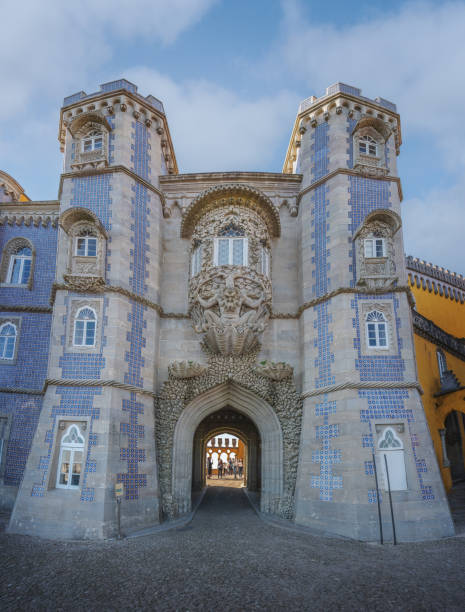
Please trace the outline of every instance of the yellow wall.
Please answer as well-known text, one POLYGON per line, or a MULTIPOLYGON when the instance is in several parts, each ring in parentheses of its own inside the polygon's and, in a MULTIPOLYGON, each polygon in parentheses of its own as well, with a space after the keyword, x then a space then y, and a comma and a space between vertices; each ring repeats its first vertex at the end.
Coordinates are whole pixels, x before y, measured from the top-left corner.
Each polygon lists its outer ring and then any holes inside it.
MULTIPOLYGON (((443 468, 441 440, 438 430, 445 427, 445 420, 449 413, 454 410, 465 413, 465 390, 458 391, 438 397, 434 397, 440 388, 439 373, 436 354, 437 346, 425 339, 415 334, 414 336, 419 379, 424 391, 422 399, 434 446, 438 462, 446 489, 450 489, 452 485, 450 468, 443 468)), ((442 349, 446 356, 448 369, 452 370, 461 383, 465 387, 465 362, 442 349)), ((462 440, 465 441, 465 432, 462 432, 462 440)))
POLYGON ((411 288, 415 298, 417 310, 420 314, 434 322, 438 326, 448 333, 460 338, 465 338, 465 302, 462 304, 443 295, 435 294, 434 291, 429 292, 428 289, 418 288, 414 283, 411 288))

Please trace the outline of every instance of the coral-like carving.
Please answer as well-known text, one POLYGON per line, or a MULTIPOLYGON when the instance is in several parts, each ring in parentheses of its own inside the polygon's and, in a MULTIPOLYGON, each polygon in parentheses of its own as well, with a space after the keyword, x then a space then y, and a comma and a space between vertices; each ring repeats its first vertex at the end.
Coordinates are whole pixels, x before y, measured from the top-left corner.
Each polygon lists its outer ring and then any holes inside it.
POLYGON ((179 379, 192 378, 204 374, 207 369, 206 366, 193 361, 175 361, 168 366, 169 377, 179 379))
POLYGON ((259 365, 255 367, 254 371, 259 375, 272 380, 277 381, 283 380, 292 376, 293 376, 293 367, 288 364, 284 362, 280 362, 262 361, 259 365))
POLYGON ((96 276, 64 275, 64 279, 67 284, 74 290, 79 291, 100 292, 104 290, 105 286, 105 281, 102 277, 96 276))
POLYGON ((226 266, 215 266, 202 272, 192 279, 189 293, 190 313, 196 333, 203 333, 206 344, 214 353, 224 355, 240 355, 248 353, 258 345, 260 335, 266 327, 271 311, 271 285, 268 279, 249 268, 230 265, 226 266))

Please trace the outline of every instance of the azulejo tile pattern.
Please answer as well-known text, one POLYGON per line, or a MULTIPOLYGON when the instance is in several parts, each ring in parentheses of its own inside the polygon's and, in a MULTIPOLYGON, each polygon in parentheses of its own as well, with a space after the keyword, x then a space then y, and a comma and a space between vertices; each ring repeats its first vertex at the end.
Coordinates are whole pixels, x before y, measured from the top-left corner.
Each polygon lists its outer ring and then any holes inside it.
MULTIPOLYGON (((376 422, 389 420, 407 424, 413 452, 422 500, 427 501, 435 499, 431 486, 424 483, 424 476, 427 472, 426 459, 418 457, 417 451, 418 443, 417 435, 414 431, 415 419, 413 411, 405 407, 405 401, 409 399, 409 391, 400 389, 378 389, 374 390, 358 390, 359 399, 364 400, 364 407, 360 411, 360 421, 367 424, 369 433, 363 436, 362 446, 371 448, 371 452, 375 452, 375 446, 376 434, 374 426, 376 422)), ((373 491, 368 491, 368 502, 373 504, 377 501, 373 491)), ((409 489, 414 488, 409 483, 409 489)))
MULTIPOLYGON (((129 282, 132 292, 145 296, 147 290, 146 282, 149 277, 148 242, 150 238, 150 196, 146 187, 136 182, 132 186, 133 193, 131 211, 131 232, 130 273, 129 282)), ((118 473, 118 481, 125 484, 125 496, 127 500, 135 500, 139 498, 139 488, 147 486, 147 475, 138 473, 138 464, 145 461, 145 450, 137 448, 139 439, 144 438, 144 427, 137 422, 138 415, 144 413, 144 404, 136 401, 136 395, 132 392, 130 401, 123 399, 122 410, 129 413, 129 423, 121 422, 119 432, 128 436, 128 447, 120 449, 120 459, 127 461, 127 473, 118 473)), ((131 312, 127 315, 131 326, 127 336, 129 348, 125 355, 125 360, 128 364, 127 371, 124 375, 124 382, 142 388, 144 383, 141 371, 146 363, 141 350, 146 347, 145 331, 147 324, 145 319, 146 307, 131 299, 131 312)), ((149 178, 149 137, 147 128, 140 122, 133 123, 132 143, 134 171, 144 178, 149 178)))
POLYGON ((88 208, 96 215, 107 230, 111 229, 111 174, 103 174, 94 176, 72 178, 73 185, 71 206, 80 206, 88 208))
POLYGON ((97 434, 93 432, 94 421, 100 418, 100 409, 93 406, 95 396, 102 393, 101 387, 88 388, 70 387, 56 387, 55 393, 60 399, 60 404, 52 407, 50 422, 50 429, 46 432, 45 439, 47 446, 47 455, 40 458, 38 468, 43 473, 40 481, 35 482, 32 488, 31 495, 37 497, 43 497, 47 489, 47 481, 53 486, 53 474, 48 474, 52 459, 53 442, 56 436, 56 428, 59 420, 79 420, 85 418, 89 419, 87 452, 81 491, 80 501, 94 501, 95 495, 94 489, 87 486, 88 474, 96 470, 96 462, 91 457, 92 449, 97 443, 97 434))
POLYGON ((361 381, 404 381, 405 364, 402 355, 402 340, 399 333, 401 323, 400 319, 397 315, 399 306, 398 299, 391 293, 383 295, 371 296, 356 294, 351 301, 351 308, 355 311, 355 315, 351 322, 356 332, 356 336, 354 339, 354 347, 357 351, 357 358, 355 361, 355 367, 359 372, 361 381), (390 342, 395 344, 397 350, 395 355, 362 355, 361 348, 362 348, 361 335, 365 333, 365 322, 360 320, 359 305, 361 301, 376 299, 392 300, 395 314, 395 332, 396 338, 391 338, 390 342))
POLYGON ((319 497, 321 501, 332 501, 334 489, 343 489, 343 481, 342 476, 335 476, 333 473, 333 465, 341 463, 341 450, 332 448, 331 441, 339 436, 339 424, 329 424, 329 418, 336 413, 336 401, 328 401, 328 395, 323 395, 323 401, 315 406, 315 416, 318 418, 323 418, 323 424, 316 427, 316 440, 321 442, 321 450, 312 452, 312 463, 320 463, 320 475, 311 477, 311 487, 319 489, 319 497))
POLYGON ((333 335, 329 330, 329 324, 332 319, 331 314, 327 313, 331 302, 327 301, 312 308, 316 313, 317 317, 313 324, 316 331, 316 336, 314 340, 314 346, 318 351, 318 356, 315 360, 314 364, 317 372, 317 376, 315 380, 315 384, 316 388, 324 387, 335 383, 335 377, 331 372, 331 366, 334 362, 335 357, 331 349, 331 345, 333 342, 333 335))
POLYGON ((329 161, 329 124, 325 122, 320 124, 313 130, 312 139, 313 141, 311 147, 311 158, 313 174, 312 177, 312 183, 324 176, 328 173, 329 161))

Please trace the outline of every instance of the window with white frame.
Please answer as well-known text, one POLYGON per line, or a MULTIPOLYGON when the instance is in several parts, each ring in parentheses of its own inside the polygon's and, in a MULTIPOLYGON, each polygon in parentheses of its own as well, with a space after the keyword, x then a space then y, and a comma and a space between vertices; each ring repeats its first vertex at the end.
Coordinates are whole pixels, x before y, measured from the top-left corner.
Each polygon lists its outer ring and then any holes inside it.
POLYGON ((364 240, 364 250, 365 258, 377 258, 386 257, 385 238, 368 238, 364 240))
POLYGON ((261 250, 260 267, 260 273, 266 276, 270 276, 270 254, 268 248, 262 244, 261 250))
POLYGON ((366 323, 367 343, 369 348, 379 348, 388 349, 388 341, 387 322, 384 314, 375 310, 368 313, 366 317, 366 323))
POLYGON ((80 235, 76 237, 75 250, 75 256, 96 257, 97 255, 97 238, 92 234, 90 230, 84 230, 80 235))
POLYGON ((233 226, 229 226, 220 233, 219 237, 215 238, 214 249, 214 261, 215 265, 237 265, 246 266, 248 262, 248 243, 247 239, 244 235, 243 231, 233 226))
POLYGON ((73 342, 74 346, 91 347, 95 346, 96 334, 96 327, 97 319, 95 311, 89 307, 83 307, 77 312, 74 323, 74 327, 73 342))
POLYGON ((389 487, 392 491, 407 490, 407 480, 405 464, 404 449, 402 441, 396 434, 392 427, 386 427, 378 441, 378 446, 376 455, 377 469, 380 479, 380 487, 386 491, 389 487))
POLYGON ((5 322, 0 327, 0 359, 13 360, 15 355, 16 342, 17 336, 17 326, 10 322, 5 322))
POLYGON ((86 153, 94 151, 101 151, 103 148, 103 136, 102 132, 96 131, 91 131, 86 137, 82 139, 82 152, 86 153))
POLYGON ((366 135, 359 138, 359 153, 365 155, 373 156, 377 156, 377 141, 370 136, 366 135))
POLYGON ((195 276, 200 272, 202 264, 202 245, 198 245, 192 250, 191 263, 191 276, 195 276))
POLYGON ((79 428, 76 424, 72 424, 64 434, 61 441, 56 485, 58 488, 75 489, 79 487, 82 470, 85 440, 79 428))
POLYGON ((9 265, 7 276, 7 283, 18 285, 28 283, 31 271, 32 263, 32 252, 31 248, 25 246, 21 246, 11 255, 9 265))

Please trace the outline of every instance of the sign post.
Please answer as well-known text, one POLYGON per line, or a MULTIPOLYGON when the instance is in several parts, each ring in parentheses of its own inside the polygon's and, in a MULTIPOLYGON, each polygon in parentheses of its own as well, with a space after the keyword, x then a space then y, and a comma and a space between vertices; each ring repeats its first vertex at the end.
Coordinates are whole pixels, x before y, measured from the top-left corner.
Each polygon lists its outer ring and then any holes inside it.
POLYGON ((117 505, 117 520, 118 532, 117 539, 122 539, 123 537, 121 533, 121 500, 123 496, 124 492, 123 487, 123 483, 115 483, 115 494, 117 505))

